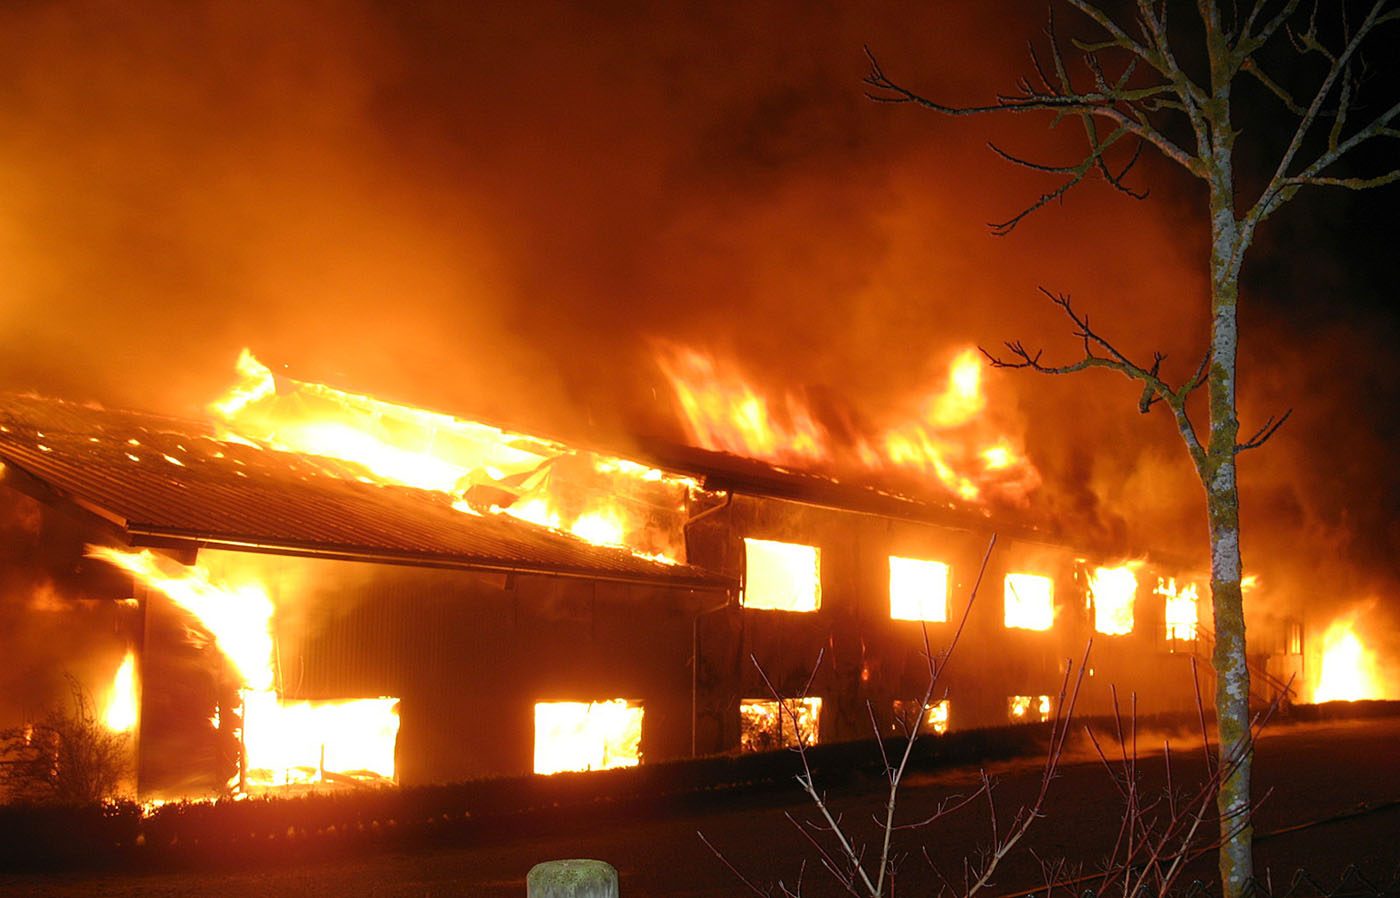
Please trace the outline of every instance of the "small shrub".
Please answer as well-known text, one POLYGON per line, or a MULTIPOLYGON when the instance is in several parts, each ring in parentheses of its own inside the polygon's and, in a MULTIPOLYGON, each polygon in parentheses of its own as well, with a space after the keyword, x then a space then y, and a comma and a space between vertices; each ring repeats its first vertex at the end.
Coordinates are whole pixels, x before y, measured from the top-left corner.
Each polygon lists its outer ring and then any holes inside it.
POLYGON ((0 796, 10 802, 45 804, 76 804, 97 803, 116 796, 129 768, 129 734, 111 732, 97 719, 90 696, 75 679, 68 677, 72 706, 53 709, 37 722, 0 731, 0 796))

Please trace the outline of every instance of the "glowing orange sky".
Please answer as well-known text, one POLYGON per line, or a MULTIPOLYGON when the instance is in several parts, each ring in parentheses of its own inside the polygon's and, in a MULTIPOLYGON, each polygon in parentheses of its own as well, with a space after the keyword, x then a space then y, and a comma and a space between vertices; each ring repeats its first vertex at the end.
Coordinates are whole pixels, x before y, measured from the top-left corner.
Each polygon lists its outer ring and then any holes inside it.
MULTIPOLYGON (((1203 333, 1202 241, 1179 176, 1149 161, 1140 175, 1154 198, 1137 204, 1092 183, 1000 240, 984 224, 1015 212, 1047 184, 994 159, 984 140, 1063 163, 1075 135, 1045 135, 1044 122, 963 124, 869 102, 860 91, 868 44, 892 73, 958 100, 985 100, 1026 71, 1023 37, 1039 27, 1040 5, 967 1, 816 9, 795 0, 764 0, 721 12, 706 5, 663 4, 645 11, 601 4, 135 2, 10 3, 0 10, 0 316, 0 386, 190 415, 223 389, 240 346, 312 380, 556 433, 677 433, 669 389, 650 357, 657 337, 735 357, 753 378, 862 410, 898 408, 962 346, 1016 337, 1077 351, 1036 287, 1072 293, 1130 352, 1168 351, 1170 367, 1190 368, 1203 333)), ((1383 379, 1359 327, 1333 321, 1300 335, 1264 317, 1246 339, 1245 413, 1254 421, 1319 388, 1307 372, 1328 370, 1343 400, 1303 407, 1245 484, 1260 517, 1377 558, 1400 555, 1400 534, 1373 497, 1396 486, 1389 462, 1394 433, 1343 415, 1350 387, 1383 379), (1347 466, 1329 478, 1313 462, 1330 439, 1346 447, 1347 466), (1370 494, 1370 506, 1335 499, 1370 494)), ((1095 522, 1106 537, 1149 515, 1164 543, 1202 536, 1198 495, 1166 419, 1138 419, 1131 387, 1108 375, 1070 383, 992 372, 989 394, 1024 420, 1028 447, 1048 482, 1044 507, 1095 522)), ((1311 284, 1345 290, 1347 273, 1315 266, 1311 284)), ((1298 282, 1286 266, 1269 283, 1298 282)))

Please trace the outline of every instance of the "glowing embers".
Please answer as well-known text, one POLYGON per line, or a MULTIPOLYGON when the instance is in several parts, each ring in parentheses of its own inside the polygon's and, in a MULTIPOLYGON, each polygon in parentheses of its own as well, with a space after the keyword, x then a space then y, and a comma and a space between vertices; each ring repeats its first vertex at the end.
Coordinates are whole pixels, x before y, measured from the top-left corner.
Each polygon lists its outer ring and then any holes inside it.
POLYGON ((942 734, 948 731, 949 723, 950 707, 948 699, 943 699, 931 703, 920 717, 923 706, 919 700, 894 700, 893 707, 895 730, 897 734, 906 735, 914 731, 915 725, 919 724, 918 733, 942 734))
POLYGON ((1153 593, 1164 597, 1165 639, 1170 640, 1184 640, 1188 641, 1196 639, 1198 630, 1197 604, 1198 592, 1195 583, 1185 584, 1178 590, 1175 578, 1158 578, 1158 584, 1153 593))
POLYGON ((1132 632, 1134 624, 1134 603, 1137 585, 1136 564, 1128 564, 1115 567, 1097 567, 1088 583, 1089 594, 1093 603, 1096 632, 1111 635, 1124 635, 1132 632))
POLYGON ((274 605, 258 582, 231 583, 216 579, 202 567, 186 567, 147 550, 128 552, 89 546, 88 553, 124 569, 148 587, 163 594, 190 613, 209 636, 243 683, 242 771, 248 787, 292 785, 328 781, 393 780, 394 752, 398 728, 397 699, 380 697, 329 702, 283 702, 275 687, 277 680, 274 659, 277 655, 273 632, 274 605))
POLYGON ((139 704, 136 674, 136 657, 134 651, 128 650, 114 677, 110 687, 102 717, 103 723, 107 728, 115 732, 126 732, 135 728, 139 714, 139 704))
POLYGON ((817 547, 766 540, 745 538, 746 558, 743 603, 746 608, 809 612, 819 609, 821 599, 820 554, 817 547))
POLYGON ((775 700, 748 699, 740 702, 740 745, 742 751, 768 751, 800 745, 808 746, 817 744, 822 701, 819 696, 799 699, 785 699, 781 704, 775 700))
POLYGON ((1008 713, 1010 721, 1014 723, 1043 722, 1050 721, 1052 714, 1052 703, 1049 695, 1031 696, 1018 695, 1009 697, 1008 702, 1008 713))
POLYGON ((643 721, 643 708, 639 702, 617 699, 603 702, 540 702, 535 704, 534 773, 549 774, 565 771, 582 771, 635 766, 641 761, 640 745, 643 721))
POLYGON ((1054 620, 1053 581, 1049 576, 1023 573, 1006 574, 1004 590, 1005 627, 1044 631, 1050 629, 1054 620))
POLYGON ((889 557, 890 572, 889 583, 891 619, 938 622, 947 621, 949 565, 941 562, 894 556, 889 557))
POLYGON ((1354 630, 1355 616, 1349 615, 1331 623, 1324 635, 1320 676, 1314 691, 1313 702, 1342 701, 1381 698, 1384 691, 1379 673, 1376 654, 1365 647, 1354 630))

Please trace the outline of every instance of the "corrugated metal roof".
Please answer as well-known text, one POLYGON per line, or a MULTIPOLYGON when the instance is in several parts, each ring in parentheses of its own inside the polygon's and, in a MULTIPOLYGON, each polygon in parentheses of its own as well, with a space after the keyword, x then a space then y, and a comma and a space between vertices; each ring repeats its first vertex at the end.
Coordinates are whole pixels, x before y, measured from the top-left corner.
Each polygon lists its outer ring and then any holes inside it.
POLYGON ((615 548, 596 546, 569 535, 496 514, 475 515, 454 510, 445 494, 363 482, 347 476, 347 467, 333 461, 220 440, 206 423, 27 396, 0 395, 0 458, 123 526, 134 543, 169 538, 207 545, 500 570, 518 570, 703 587, 728 586, 728 580, 696 567, 661 563, 615 548))

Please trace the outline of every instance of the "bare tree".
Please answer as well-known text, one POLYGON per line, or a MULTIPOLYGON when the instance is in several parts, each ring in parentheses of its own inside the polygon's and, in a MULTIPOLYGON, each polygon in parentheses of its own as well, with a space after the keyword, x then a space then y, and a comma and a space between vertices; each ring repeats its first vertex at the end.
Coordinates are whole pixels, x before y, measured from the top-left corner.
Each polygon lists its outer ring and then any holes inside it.
POLYGON ((1038 113, 1083 124, 1086 149, 1071 165, 1042 165, 993 146, 994 152, 1011 163, 1057 176, 1056 186, 1011 217, 992 226, 996 234, 1007 234, 1028 215, 1051 204, 1091 175, 1134 197, 1146 196, 1125 181, 1145 146, 1175 163, 1206 187, 1210 228, 1210 338, 1192 375, 1175 384, 1162 375, 1160 352, 1148 363, 1129 359, 1065 296, 1046 292, 1072 321, 1083 357, 1066 364, 1043 363, 1041 351, 1010 341, 1004 355, 987 354, 994 365, 1061 374, 1106 367, 1140 383, 1139 411, 1161 405, 1169 410, 1205 491, 1210 538, 1217 718, 1220 758, 1236 758, 1215 797, 1222 833, 1232 833, 1220 850, 1219 865, 1225 898, 1240 898, 1250 887, 1253 876, 1249 817, 1252 738, 1243 612, 1236 455, 1264 444, 1288 416, 1272 417, 1241 440, 1236 391, 1239 281, 1242 264, 1263 222, 1307 186, 1362 190, 1400 182, 1393 141, 1400 137, 1400 100, 1368 80, 1368 53, 1387 53, 1377 37, 1400 23, 1400 0, 1367 0, 1368 8, 1341 0, 1195 0, 1141 0, 1118 4, 1063 0, 1092 38, 1068 42, 1079 55, 1073 71, 1052 12, 1043 47, 1030 49, 1034 75, 986 105, 960 106, 938 102, 887 76, 872 54, 866 83, 874 100, 916 105, 949 116, 1038 113), (1248 81, 1258 83, 1277 104, 1278 141, 1270 128, 1260 128, 1259 169, 1236 171, 1238 121, 1233 93, 1248 81), (1208 396, 1205 435, 1188 409, 1188 400, 1203 386, 1208 396), (1369 160, 1376 171, 1345 171, 1339 162, 1364 168, 1369 160))

